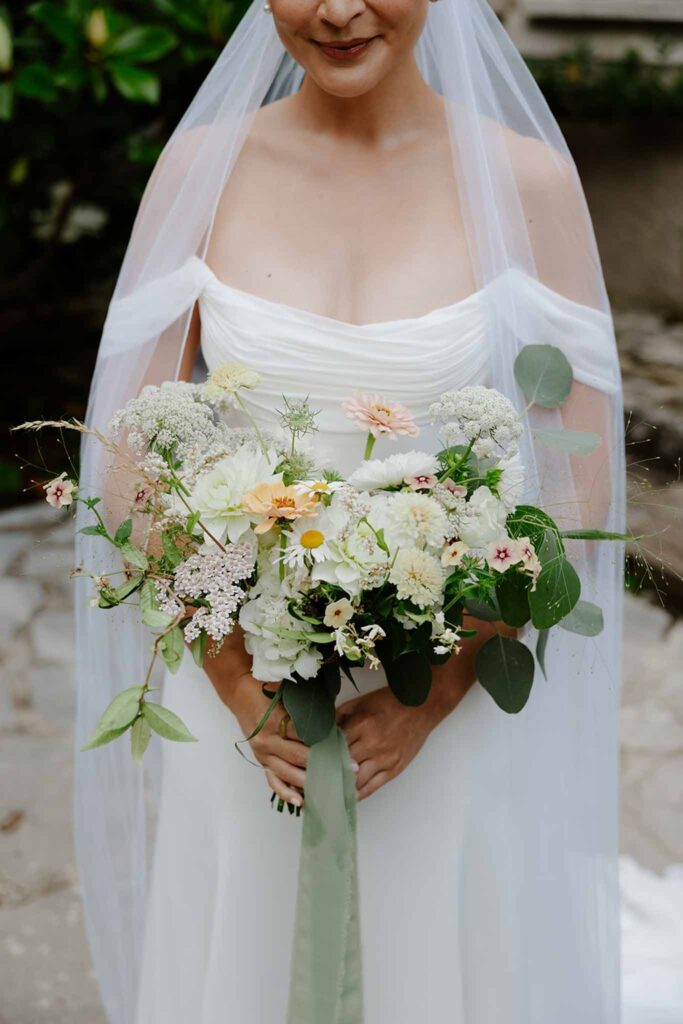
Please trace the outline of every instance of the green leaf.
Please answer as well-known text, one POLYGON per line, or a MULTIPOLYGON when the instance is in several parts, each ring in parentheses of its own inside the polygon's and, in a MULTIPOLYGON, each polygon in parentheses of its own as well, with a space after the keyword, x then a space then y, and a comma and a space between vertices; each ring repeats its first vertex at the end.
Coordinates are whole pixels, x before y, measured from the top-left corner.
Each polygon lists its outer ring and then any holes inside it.
POLYGON ((558 528, 550 516, 542 510, 530 505, 518 505, 508 517, 506 523, 506 527, 510 536, 514 538, 528 537, 533 545, 537 553, 548 531, 559 537, 558 528))
POLYGON ((122 555, 126 562, 140 569, 149 569, 149 562, 147 556, 143 551, 128 540, 119 545, 122 555))
POLYGON ((429 662, 423 653, 419 651, 412 650, 391 661, 386 660, 382 662, 390 689, 400 702, 405 705, 415 707, 423 705, 430 693, 432 681, 432 671, 429 662))
POLYGON ((283 684, 282 699, 286 710, 294 722, 298 736, 306 745, 311 746, 327 737, 335 722, 335 704, 323 682, 317 677, 308 680, 298 677, 294 680, 285 680, 283 684))
POLYGON ((510 714, 519 713, 527 703, 530 694, 534 676, 534 658, 528 648, 517 640, 501 635, 496 635, 483 644, 476 655, 475 668, 479 681, 502 710, 510 714))
POLYGON ((76 47, 80 41, 80 32, 77 24, 62 7, 50 2, 42 2, 31 5, 28 10, 30 15, 47 29, 53 37, 69 47, 76 47))
POLYGON ((641 539, 641 538, 619 533, 604 531, 596 529, 587 528, 565 531, 561 531, 560 536, 566 539, 574 539, 590 541, 595 540, 615 541, 628 542, 641 539))
POLYGON ((151 104, 159 103, 160 96, 160 81, 157 75, 149 71, 116 61, 112 61, 107 64, 113 84, 118 91, 126 99, 136 102, 145 102, 151 104))
POLYGON ((0 122, 5 122, 11 119, 13 111, 13 104, 14 92, 11 82, 0 82, 0 122))
POLYGON ((203 631, 191 641, 191 652, 194 660, 198 667, 202 668, 204 663, 208 638, 207 634, 203 631))
POLYGON ((79 532, 84 535, 95 536, 105 536, 105 531, 101 525, 97 524, 97 525, 88 526, 81 529, 79 532))
POLYGON ((545 629, 554 626, 570 612, 579 600, 581 588, 580 580, 575 570, 561 552, 545 562, 539 551, 543 567, 536 581, 535 589, 529 592, 529 603, 533 625, 538 629, 545 629))
POLYGON ((54 102, 58 97, 58 92, 54 84, 52 73, 47 65, 40 63, 32 63, 24 66, 17 74, 14 80, 14 86, 16 93, 31 99, 40 100, 46 102, 54 102))
POLYGON ((140 590, 140 606, 143 622, 146 625, 151 628, 167 628, 173 621, 173 617, 167 613, 160 610, 158 601, 152 580, 147 580, 140 590))
POLYGON ((567 631, 589 637, 599 636, 604 627, 603 613, 599 606, 584 600, 580 600, 569 614, 559 622, 559 626, 567 631))
POLYGON ((129 29, 115 39, 107 48, 107 53, 119 57, 124 57, 126 63, 135 64, 156 61, 168 54, 177 44, 177 39, 173 32, 163 27, 138 26, 129 29))
POLYGON ((170 672, 173 673, 177 672, 181 664, 185 649, 184 635, 180 628, 176 626, 160 640, 158 645, 161 656, 170 672))
POLYGON ((549 630, 545 629, 538 631, 538 636, 536 650, 536 658, 544 676, 547 680, 547 674, 545 664, 545 656, 549 635, 549 630))
POLYGON ((532 431, 535 438, 543 444, 550 447, 556 448, 571 454, 582 455, 592 454, 600 445, 602 440, 601 435, 590 432, 566 429, 551 430, 547 429, 536 429, 532 431))
POLYGON ((130 539, 132 531, 132 519, 130 517, 120 524, 115 534, 115 540, 117 544, 121 545, 130 539))
POLYGON ((171 568, 176 568, 183 560, 183 556, 176 544, 173 538, 167 531, 163 531, 161 536, 163 553, 171 568))
POLYGON ((118 586, 114 588, 113 592, 118 602, 122 601, 139 588, 144 578, 142 575, 136 575, 118 586))
POLYGON ((150 741, 152 731, 148 721, 141 714, 135 721, 131 729, 131 750, 133 758, 137 763, 142 763, 145 753, 150 741))
POLYGON ((472 616, 482 621, 499 621, 501 618, 501 610, 494 592, 490 596, 491 603, 472 598, 466 598, 464 602, 465 610, 472 616))
POLYGON ((529 403, 539 405, 545 408, 555 408, 561 406, 566 400, 571 390, 573 379, 573 374, 571 366, 563 352, 557 347, 550 345, 526 345, 520 351, 515 361, 514 371, 517 382, 529 403))
POLYGON ((140 700, 143 690, 142 686, 133 686, 118 694, 112 701, 103 714, 91 738, 82 750, 92 749, 117 737, 111 733, 119 735, 129 727, 139 712, 140 700))
POLYGON ((145 701, 142 706, 142 712, 153 731, 164 738, 177 742, 196 742, 196 738, 192 735, 179 717, 169 709, 157 704, 145 701))
POLYGON ((496 594, 500 607, 502 621, 511 627, 520 628, 528 622, 530 617, 529 599, 528 595, 531 585, 531 578, 522 573, 513 570, 505 573, 499 578, 496 587, 496 594))

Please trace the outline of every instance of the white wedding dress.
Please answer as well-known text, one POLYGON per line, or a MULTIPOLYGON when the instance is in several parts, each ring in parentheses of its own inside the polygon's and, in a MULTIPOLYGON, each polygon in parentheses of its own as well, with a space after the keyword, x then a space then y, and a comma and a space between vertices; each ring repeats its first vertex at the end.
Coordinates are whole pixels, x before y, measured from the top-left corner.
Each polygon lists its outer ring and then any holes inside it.
MULTIPOLYGON (((518 992, 524 955, 522 899, 503 868, 518 855, 516 822, 504 786, 511 768, 508 734, 515 724, 477 684, 439 727, 404 773, 358 807, 358 851, 366 1024, 579 1024, 572 1010, 576 963, 548 981, 547 996, 541 978, 532 1016, 518 992)), ((164 743, 162 787, 137 1024, 284 1024, 286 1016, 301 820, 272 811, 263 774, 238 754, 233 744, 243 738, 234 717, 218 698, 206 676, 187 657, 179 673, 166 679, 164 703, 176 711, 200 740, 195 744, 164 743)), ((343 414, 339 403, 357 390, 375 391, 409 405, 422 429, 420 438, 377 442, 377 458, 397 450, 438 445, 427 421, 427 408, 443 391, 487 381, 488 359, 485 291, 413 319, 354 325, 256 297, 221 283, 199 259, 191 261, 199 280, 203 354, 209 367, 230 359, 259 369, 259 389, 244 396, 261 426, 272 427, 283 396, 306 398, 320 411, 318 440, 340 471, 347 471, 362 458, 363 436, 343 414)), ((567 300, 514 270, 517 286, 530 289, 546 325, 545 341, 571 347, 576 377, 593 381, 600 370, 600 336, 611 338, 607 316, 567 300), (582 345, 591 352, 582 371, 582 345)), ((382 674, 363 671, 356 676, 363 692, 383 685, 382 674)), ((339 700, 355 695, 347 682, 339 700)))

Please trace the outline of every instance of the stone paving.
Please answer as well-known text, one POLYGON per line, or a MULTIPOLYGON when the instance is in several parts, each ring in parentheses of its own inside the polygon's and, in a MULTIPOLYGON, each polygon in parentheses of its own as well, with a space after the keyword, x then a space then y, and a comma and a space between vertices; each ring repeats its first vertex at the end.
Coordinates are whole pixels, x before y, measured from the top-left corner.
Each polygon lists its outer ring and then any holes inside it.
MULTIPOLYGON (((0 892, 0 1024, 100 1024, 104 1022, 86 949, 71 839, 72 610, 68 571, 72 565, 72 533, 69 521, 42 504, 0 514, 0 690, 0 892)), ((661 873, 669 864, 683 863, 683 689, 680 666, 683 656, 683 625, 644 598, 627 600, 626 676, 622 712, 622 792, 623 850, 644 866, 661 873)))

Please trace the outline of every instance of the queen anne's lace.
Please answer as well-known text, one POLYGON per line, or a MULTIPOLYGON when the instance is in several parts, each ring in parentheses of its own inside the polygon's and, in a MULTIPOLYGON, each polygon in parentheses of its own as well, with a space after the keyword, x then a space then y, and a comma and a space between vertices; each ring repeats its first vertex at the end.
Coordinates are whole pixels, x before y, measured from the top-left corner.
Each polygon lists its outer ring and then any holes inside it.
POLYGON ((431 421, 443 424, 442 435, 448 446, 467 442, 476 437, 474 452, 484 458, 499 452, 515 453, 518 449, 517 443, 523 429, 518 413, 511 401, 496 390, 482 386, 472 386, 444 393, 429 409, 431 421))

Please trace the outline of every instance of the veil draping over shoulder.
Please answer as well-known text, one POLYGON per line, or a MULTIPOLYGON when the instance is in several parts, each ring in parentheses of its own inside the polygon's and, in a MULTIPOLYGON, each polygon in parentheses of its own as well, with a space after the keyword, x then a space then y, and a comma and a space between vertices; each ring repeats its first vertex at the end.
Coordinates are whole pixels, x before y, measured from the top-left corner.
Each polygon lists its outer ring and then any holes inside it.
MULTIPOLYGON (((492 384, 524 407, 512 370, 519 347, 530 342, 560 345, 575 369, 574 391, 562 410, 532 410, 532 426, 592 428, 604 438, 597 452, 581 460, 529 442, 523 454, 529 476, 529 494, 565 525, 576 521, 615 530, 623 529, 623 451, 620 379, 609 309, 590 219, 576 171, 556 122, 513 44, 484 0, 440 0, 432 5, 415 53, 426 81, 444 97, 453 161, 453 183, 463 212, 474 278, 486 304, 492 350, 492 384)), ((497 758, 506 812, 484 823, 488 854, 495 864, 498 898, 514 909, 519 926, 514 944, 500 950, 489 893, 472 892, 454 862, 453 884, 462 887, 461 945, 452 954, 464 961, 463 977, 481 975, 482 961, 517 978, 518 1004, 507 1024, 613 1024, 619 1017, 617 854, 617 715, 619 691, 621 565, 617 548, 595 545, 599 550, 575 551, 586 597, 596 596, 605 613, 605 631, 593 640, 558 630, 547 654, 550 678, 539 680, 522 715, 501 718, 497 758)), ((111 415, 145 384, 176 376, 194 303, 206 280, 205 255, 217 204, 259 107, 299 89, 304 74, 284 50, 261 0, 255 0, 172 136, 151 177, 138 214, 106 322, 91 393, 88 423, 105 431, 111 415)), ((153 803, 141 771, 122 742, 76 756, 75 818, 87 929, 107 1014, 112 1024, 129 1024, 134 1018, 145 918, 146 875, 153 803)), ((123 608, 105 614, 88 606, 88 580, 78 583, 78 686, 77 751, 90 735, 104 707, 121 688, 142 678, 150 641, 123 608)), ((82 487, 87 494, 114 489, 105 455, 95 443, 85 442, 82 487)), ((109 566, 96 538, 79 535, 79 560, 104 572, 109 566)), ((466 1005, 476 1006, 477 994, 464 992, 466 1005)))

